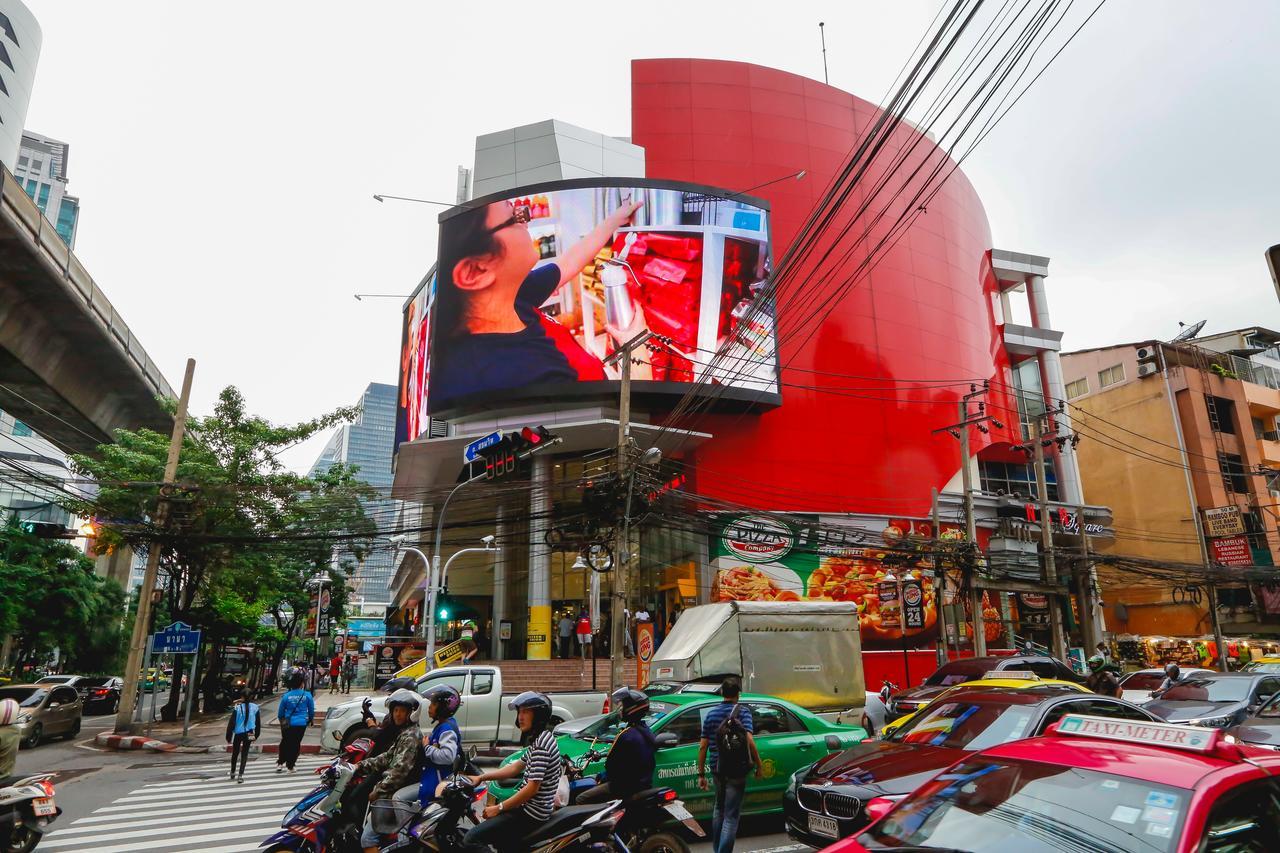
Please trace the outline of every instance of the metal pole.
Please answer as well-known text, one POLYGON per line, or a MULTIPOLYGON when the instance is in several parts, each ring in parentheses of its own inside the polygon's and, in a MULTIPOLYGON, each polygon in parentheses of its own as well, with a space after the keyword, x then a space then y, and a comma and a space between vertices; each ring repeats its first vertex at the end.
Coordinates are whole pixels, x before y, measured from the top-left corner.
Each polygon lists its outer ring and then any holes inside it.
MULTIPOLYGON (((963 399, 960 403, 960 440, 963 499, 967 539, 976 551, 977 547, 976 522, 974 509, 972 477, 970 467, 970 446, 969 425, 963 422, 968 420, 968 401, 963 399)), ((975 658, 986 656, 987 652, 982 610, 982 592, 974 582, 976 578, 976 566, 975 577, 971 579, 969 593, 971 616, 971 622, 973 629, 973 650, 975 658)))
POLYGON ((946 584, 945 573, 941 566, 941 557, 939 551, 941 538, 938 488, 931 489, 931 516, 933 536, 933 562, 935 595, 940 637, 940 641, 937 647, 937 661, 939 666, 945 665, 949 659, 946 611, 946 584))
POLYGON ((199 645, 192 656, 190 675, 188 679, 183 732, 182 737, 183 743, 187 742, 190 725, 190 719, 194 694, 196 691, 196 683, 197 665, 199 653, 199 645))
MULTIPOLYGON (((151 599, 155 587, 161 554, 161 544, 153 540, 149 547, 147 564, 139 594, 139 601, 130 643, 128 657, 124 672, 124 682, 114 728, 117 733, 129 730, 134 714, 134 703, 138 695, 138 665, 143 657, 153 605, 151 599)), ((175 417, 164 473, 164 483, 171 483, 175 480, 182 442, 184 437, 195 363, 194 359, 188 359, 175 417)), ((167 501, 162 500, 157 503, 156 527, 163 527, 167 519, 167 501)))
MULTIPOLYGON (((428 576, 428 586, 425 599, 428 612, 424 622, 426 634, 425 638, 426 646, 426 671, 430 671, 434 662, 435 644, 435 613, 437 586, 437 578, 439 573, 445 513, 452 498, 460 489, 485 477, 487 472, 482 472, 457 484, 450 492, 441 506, 437 519, 434 549, 431 560, 423 559, 429 569, 428 576)), ((412 549, 421 556, 421 552, 416 549, 412 549)))
POLYGON ((314 674, 314 665, 319 662, 320 646, 320 641, 319 643, 323 593, 324 585, 327 579, 321 579, 318 584, 317 591, 315 626, 314 639, 313 657, 312 661, 314 674))
POLYGON ((1051 643, 1053 654, 1061 660, 1066 660, 1066 649, 1061 616, 1061 591, 1058 585, 1047 486, 1044 470, 1044 449, 1042 441, 1042 422, 1037 417, 1031 423, 1035 470, 1038 491, 1041 540, 1044 556, 1044 572, 1045 582, 1052 591, 1049 600, 1051 643))
POLYGON ((903 597, 903 584, 902 575, 895 575, 897 589, 898 617, 904 664, 904 670, 905 686, 909 688, 911 684, 910 673, 909 655, 906 638, 905 619, 905 603, 903 597))
POLYGON ((824 83, 829 85, 829 81, 827 63, 827 52, 825 44, 825 39, 824 22, 820 22, 819 25, 822 49, 824 76, 824 83))
POLYGON ((1081 620, 1082 633, 1086 651, 1086 659, 1092 656, 1097 646, 1103 640, 1095 619, 1096 603, 1093 592, 1093 570, 1090 554, 1090 544, 1085 521, 1085 507, 1082 502, 1076 509, 1079 533, 1084 561, 1082 565, 1076 573, 1081 620))
MULTIPOLYGON (((627 522, 625 517, 618 526, 615 538, 614 561, 612 576, 611 621, 610 692, 614 691, 623 686, 623 660, 625 636, 627 629, 625 613, 626 576, 628 560, 624 559, 629 548, 627 522)), ((621 374, 616 460, 619 484, 627 480, 631 381, 631 350, 629 341, 621 350, 620 368, 621 374)))

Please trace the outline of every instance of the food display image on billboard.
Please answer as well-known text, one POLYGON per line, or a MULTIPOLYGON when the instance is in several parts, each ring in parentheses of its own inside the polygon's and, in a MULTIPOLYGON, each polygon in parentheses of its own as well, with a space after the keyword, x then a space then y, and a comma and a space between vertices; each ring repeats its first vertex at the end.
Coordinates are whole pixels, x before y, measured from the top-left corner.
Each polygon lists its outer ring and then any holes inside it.
POLYGON ((770 263, 768 211, 757 200, 705 188, 632 179, 625 182, 597 179, 562 181, 475 200, 441 215, 437 295, 432 311, 429 411, 435 416, 470 407, 491 407, 520 399, 577 397, 610 392, 597 384, 618 380, 618 366, 604 363, 620 344, 647 330, 654 334, 651 347, 631 367, 636 393, 684 393, 694 381, 729 399, 768 404, 779 403, 773 311, 765 292, 770 263))
MULTIPOLYGON (((823 527, 815 515, 810 526, 798 526, 763 514, 724 517, 711 541, 710 556, 715 572, 712 601, 852 601, 858 605, 861 637, 864 649, 900 648, 905 635, 906 644, 923 648, 938 639, 938 605, 930 557, 911 553, 902 547, 910 536, 931 537, 927 523, 902 519, 866 519, 867 529, 823 527), (883 580, 889 572, 885 557, 893 564, 894 575, 902 577, 902 586, 883 580), (919 569, 919 579, 903 575, 913 568, 919 569)), ((1000 622, 992 621, 985 626, 988 640, 995 641, 1004 632, 1000 622)), ((944 526, 942 538, 963 538, 961 531, 944 526)), ((949 584, 948 604, 952 603, 957 584, 949 584)), ((997 610, 983 613, 988 620, 999 619, 997 610)))
POLYGON ((427 415, 430 351, 431 311, 434 303, 436 286, 435 271, 432 270, 418 289, 411 296, 404 309, 399 377, 395 445, 416 439, 426 428, 428 421, 427 415))

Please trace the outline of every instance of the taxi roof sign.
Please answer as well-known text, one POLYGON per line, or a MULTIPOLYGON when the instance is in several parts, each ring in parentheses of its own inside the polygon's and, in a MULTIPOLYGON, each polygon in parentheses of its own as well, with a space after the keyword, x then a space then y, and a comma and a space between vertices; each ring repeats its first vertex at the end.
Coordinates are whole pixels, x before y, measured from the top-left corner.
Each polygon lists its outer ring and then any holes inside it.
POLYGON ((983 676, 983 680, 1016 680, 1039 681, 1040 677, 1034 672, 1027 670, 998 670, 986 672, 983 676))
POLYGON ((1219 730, 1191 726, 1137 721, 1087 715, 1067 714, 1058 722, 1056 730, 1059 735, 1070 735, 1105 739, 1123 742, 1180 749, 1204 753, 1215 750, 1222 734, 1219 730))

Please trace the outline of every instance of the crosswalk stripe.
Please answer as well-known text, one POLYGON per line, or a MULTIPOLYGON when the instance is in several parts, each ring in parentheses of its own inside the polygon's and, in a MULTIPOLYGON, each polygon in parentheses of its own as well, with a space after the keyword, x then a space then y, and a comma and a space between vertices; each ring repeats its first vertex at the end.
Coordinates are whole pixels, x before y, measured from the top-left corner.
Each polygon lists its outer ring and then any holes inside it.
MULTIPOLYGON (((147 784, 124 792, 115 800, 63 826, 54 825, 40 845, 52 853, 186 853, 196 850, 207 853, 252 853, 264 839, 280 831, 280 823, 289 808, 316 785, 317 777, 309 772, 276 776, 273 764, 265 773, 247 774, 243 785, 226 779, 226 762, 190 765, 173 773, 200 774, 199 778, 147 784), (193 782, 175 789, 174 782, 193 782)), ((328 762, 316 759, 315 767, 328 762)))

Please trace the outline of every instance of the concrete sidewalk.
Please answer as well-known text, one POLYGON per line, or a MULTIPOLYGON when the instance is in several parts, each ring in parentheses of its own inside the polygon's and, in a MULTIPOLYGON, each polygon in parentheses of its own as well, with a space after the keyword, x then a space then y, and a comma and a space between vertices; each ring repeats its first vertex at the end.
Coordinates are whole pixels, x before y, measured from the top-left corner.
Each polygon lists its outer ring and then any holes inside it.
MULTIPOLYGON (((104 733, 97 736, 95 742, 99 747, 115 750, 141 750, 153 752, 180 752, 184 753, 223 752, 229 749, 225 734, 229 712, 215 714, 193 714, 187 742, 182 741, 183 722, 154 722, 147 736, 133 736, 104 733)), ((319 732, 327 711, 334 706, 365 696, 377 696, 375 691, 358 691, 353 687, 351 694, 331 693, 325 688, 314 693, 315 719, 303 740, 301 752, 305 754, 319 753, 319 732)), ((282 732, 275 716, 281 692, 259 701, 262 727, 261 736, 252 746, 251 751, 257 753, 278 753, 282 732)))

